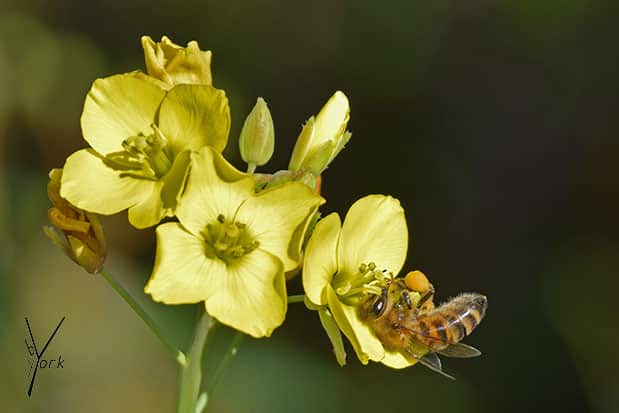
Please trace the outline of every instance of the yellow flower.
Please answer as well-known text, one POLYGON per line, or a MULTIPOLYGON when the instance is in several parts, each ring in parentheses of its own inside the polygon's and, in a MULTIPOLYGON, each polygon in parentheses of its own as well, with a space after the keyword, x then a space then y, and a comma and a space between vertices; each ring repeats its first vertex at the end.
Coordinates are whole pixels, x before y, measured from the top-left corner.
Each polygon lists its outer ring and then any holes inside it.
POLYGON ((154 270, 145 290, 154 300, 169 304, 176 304, 204 302, 208 314, 225 324, 255 337, 269 336, 284 320, 287 306, 285 279, 284 273, 298 267, 303 237, 296 236, 300 229, 304 233, 311 217, 324 200, 301 183, 291 183, 255 194, 253 177, 235 169, 218 153, 207 147, 191 154, 192 172, 188 180, 186 192, 177 211, 178 222, 161 224, 157 229, 157 249, 154 270))
MULTIPOLYGON (((369 293, 379 293, 366 276, 368 271, 360 271, 369 267, 375 268, 396 274, 400 271, 406 258, 408 243, 408 232, 404 212, 398 200, 391 197, 380 195, 369 195, 354 203, 348 212, 342 225, 337 213, 330 214, 317 224, 306 248, 303 266, 303 284, 308 300, 319 308, 328 308, 328 314, 350 341, 362 363, 367 364, 368 360, 379 361, 391 367, 398 368, 406 367, 414 363, 398 352, 387 351, 365 322, 360 319, 358 307, 367 298, 369 293)), ((332 329, 328 334, 333 335, 332 329)))
POLYGON ((150 36, 142 36, 141 40, 144 51, 146 70, 148 75, 161 81, 164 88, 168 89, 178 84, 195 84, 212 85, 212 79, 210 67, 212 55, 211 51, 201 51, 196 41, 190 41, 185 48, 174 43, 167 37, 163 36, 160 42, 155 43, 150 36))
POLYGON ((311 117, 304 126, 295 145, 289 166, 290 171, 311 171, 315 176, 319 176, 339 153, 350 139, 351 135, 346 129, 350 113, 349 100, 343 92, 337 91, 324 106, 316 117, 311 117))
POLYGON ((207 85, 179 85, 166 92, 149 81, 131 74, 124 74, 96 80, 87 96, 81 120, 83 136, 93 149, 78 150, 67 159, 62 177, 61 196, 81 209, 105 215, 113 214, 128 208, 130 223, 139 229, 157 224, 164 217, 173 216, 188 174, 189 152, 210 145, 220 152, 226 146, 230 125, 230 117, 227 99, 224 92, 207 85))
POLYGON ((53 205, 48 212, 48 217, 51 225, 43 228, 46 235, 57 245, 62 248, 67 256, 90 273, 96 273, 102 269, 106 256, 106 244, 102 227, 96 215, 81 210, 70 204, 60 196, 60 182, 62 174, 62 169, 54 169, 49 172, 48 196, 53 205))

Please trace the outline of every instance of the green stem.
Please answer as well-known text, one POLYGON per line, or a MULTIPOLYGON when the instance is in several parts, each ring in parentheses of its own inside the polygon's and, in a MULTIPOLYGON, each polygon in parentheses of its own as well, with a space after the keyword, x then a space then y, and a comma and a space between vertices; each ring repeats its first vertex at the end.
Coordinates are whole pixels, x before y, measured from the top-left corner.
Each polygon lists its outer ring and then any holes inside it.
POLYGON ((221 360, 212 380, 206 392, 208 394, 212 394, 215 388, 225 369, 232 359, 237 353, 238 347, 244 336, 241 332, 237 332, 225 354, 223 359, 221 360))
POLYGON ((300 303, 304 302, 304 300, 305 296, 302 294, 300 295, 296 295, 288 296, 288 302, 289 304, 294 303, 300 303))
POLYGON ((99 273, 125 302, 130 306, 133 310, 144 322, 172 354, 180 365, 184 365, 186 361, 184 353, 179 350, 171 343, 168 340, 158 327, 154 321, 145 311, 135 299, 113 278, 114 277, 103 268, 99 273))
POLYGON ((200 387, 202 379, 202 358, 205 347, 212 332, 217 324, 203 311, 202 311, 195 329, 194 337, 188 354, 187 363, 181 367, 179 385, 179 396, 177 408, 177 413, 199 413, 205 407, 207 400, 207 394, 200 395, 200 387))
POLYGON ((250 163, 248 164, 247 173, 249 174, 253 174, 256 168, 256 164, 250 163))

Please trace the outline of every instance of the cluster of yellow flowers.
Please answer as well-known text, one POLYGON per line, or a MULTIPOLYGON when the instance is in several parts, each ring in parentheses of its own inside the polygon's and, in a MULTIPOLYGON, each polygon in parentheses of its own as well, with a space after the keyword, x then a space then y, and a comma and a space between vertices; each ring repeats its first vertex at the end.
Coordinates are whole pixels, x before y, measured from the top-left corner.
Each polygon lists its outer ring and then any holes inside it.
POLYGON ((255 168, 265 164, 274 152, 274 126, 266 101, 260 98, 245 121, 239 140, 241 154, 248 165, 247 173, 238 170, 221 155, 229 140, 230 112, 225 92, 212 86, 211 51, 202 51, 195 41, 182 48, 165 37, 159 43, 146 36, 142 38, 147 72, 137 71, 96 79, 87 95, 81 119, 82 134, 89 146, 70 155, 62 168, 50 172, 49 195, 54 206, 49 214, 52 225, 45 232, 87 271, 95 273, 102 269, 106 253, 105 240, 96 214, 111 215, 127 209, 129 222, 138 229, 156 226, 157 248, 153 272, 144 290, 155 300, 166 304, 203 303, 209 316, 253 337, 268 337, 285 319, 288 301, 285 281, 301 271, 307 306, 317 311, 341 365, 346 361, 341 332, 348 338, 362 362, 377 361, 400 369, 416 362, 397 351, 388 351, 359 316, 358 305, 381 291, 365 269, 367 264, 391 274, 399 274, 407 255, 408 233, 404 212, 398 200, 385 195, 368 195, 353 204, 342 223, 336 212, 321 219, 317 209, 326 201, 320 196, 320 177, 352 136, 346 129, 350 111, 347 96, 337 91, 315 117, 305 122, 293 151, 288 169, 272 174, 255 174, 255 168))

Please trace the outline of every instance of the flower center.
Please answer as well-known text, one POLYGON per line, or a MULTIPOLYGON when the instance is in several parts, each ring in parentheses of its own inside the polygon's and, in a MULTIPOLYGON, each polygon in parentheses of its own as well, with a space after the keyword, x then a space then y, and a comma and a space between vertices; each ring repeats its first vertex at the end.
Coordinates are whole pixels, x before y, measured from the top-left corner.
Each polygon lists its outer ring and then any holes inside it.
POLYGON ((235 260, 240 258, 254 250, 260 245, 259 241, 255 240, 245 224, 239 222, 235 222, 234 218, 228 221, 221 213, 214 222, 208 224, 204 232, 205 246, 205 253, 210 258, 219 258, 228 264, 235 260))
POLYGON ((169 155, 167 149, 167 140, 155 124, 151 125, 154 134, 147 135, 141 134, 127 138, 122 143, 123 151, 111 153, 105 156, 105 162, 109 164, 114 169, 123 171, 121 177, 127 176, 157 180, 165 175, 172 165, 172 156, 169 155))
POLYGON ((383 289, 393 277, 393 273, 382 270, 378 270, 374 261, 367 264, 363 263, 359 265, 357 273, 349 274, 338 272, 333 278, 332 284, 341 301, 348 305, 357 305, 367 298, 369 294, 380 295, 383 289))

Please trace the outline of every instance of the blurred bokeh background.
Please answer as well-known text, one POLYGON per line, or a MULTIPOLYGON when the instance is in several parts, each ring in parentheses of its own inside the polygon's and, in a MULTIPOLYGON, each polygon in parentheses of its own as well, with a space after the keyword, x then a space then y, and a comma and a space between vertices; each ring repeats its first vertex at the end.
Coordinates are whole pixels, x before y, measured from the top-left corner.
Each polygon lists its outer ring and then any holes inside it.
MULTIPOLYGON (((420 367, 395 372, 380 365, 362 366, 351 353, 347 367, 339 368, 316 315, 299 304, 291 305, 286 323, 268 340, 245 340, 222 378, 208 408, 212 412, 367 412, 427 410, 441 412, 619 412, 619 339, 617 293, 619 286, 619 48, 619 9, 617 1, 567 0, 302 1, 156 1, 0 0, 0 360, 2 368, 1 412, 171 412, 175 409, 177 370, 157 340, 102 279, 84 273, 52 246, 42 234, 48 203, 46 196, 47 171, 85 144, 80 135, 79 118, 85 94, 94 78, 143 68, 140 35, 168 35, 180 44, 196 38, 204 49, 213 49, 214 84, 228 92, 234 122, 226 155, 241 168, 236 141, 243 120, 259 95, 268 101, 276 126, 276 155, 264 170, 284 169, 302 124, 336 89, 344 90, 352 101, 351 142, 324 175, 323 191, 328 200, 322 211, 344 213, 357 198, 368 193, 388 193, 402 200, 410 226, 408 269, 423 269, 435 284, 439 301, 462 291, 479 291, 490 297, 487 318, 467 342, 481 349, 484 356, 473 360, 444 360, 445 369, 459 379, 454 383, 420 367), (26 398, 25 315, 31 319, 36 336, 43 340, 63 315, 67 318, 49 351, 63 354, 65 369, 40 370, 33 398, 26 398)), ((104 220, 110 246, 107 268, 138 297, 178 345, 187 346, 195 316, 194 306, 165 307, 153 303, 141 292, 153 262, 154 232, 131 230, 123 214, 104 220)), ((223 329, 209 357, 218 357, 232 335, 223 329)), ((289 285, 290 294, 301 292, 298 279, 289 285)))

